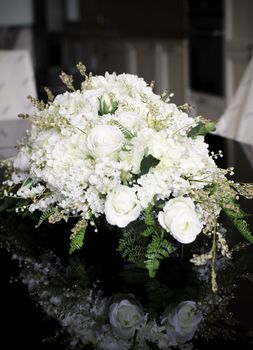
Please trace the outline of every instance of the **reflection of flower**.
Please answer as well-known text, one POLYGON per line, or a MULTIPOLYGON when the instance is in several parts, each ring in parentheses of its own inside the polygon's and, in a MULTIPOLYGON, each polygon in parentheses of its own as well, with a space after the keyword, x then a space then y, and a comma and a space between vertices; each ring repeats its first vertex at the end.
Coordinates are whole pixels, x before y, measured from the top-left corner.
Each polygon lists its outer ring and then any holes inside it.
POLYGON ((173 307, 169 306, 165 311, 164 316, 161 321, 161 324, 165 326, 166 332, 169 336, 173 345, 177 345, 179 343, 183 343, 188 341, 192 339, 202 318, 202 315, 197 309, 196 303, 192 301, 184 301, 173 307))
POLYGON ((117 303, 113 303, 110 307, 109 319, 115 333, 121 337, 127 339, 133 336, 136 330, 144 321, 144 314, 142 310, 138 306, 133 304, 125 299, 117 303))
MULTIPOLYGON (((40 246, 41 255, 37 255, 38 247, 33 251, 31 228, 26 222, 21 221, 19 227, 10 215, 10 222, 6 225, 2 225, 7 230, 0 232, 0 242, 13 253, 12 258, 18 260, 21 267, 20 277, 33 297, 38 302, 45 314, 58 320, 67 337, 70 347, 79 350, 92 346, 99 350, 149 350, 153 349, 166 350, 171 350, 176 347, 183 349, 191 349, 194 344, 194 336, 197 331, 198 338, 207 339, 216 336, 229 336, 233 331, 233 317, 227 311, 228 301, 234 287, 233 272, 230 261, 224 257, 217 259, 220 263, 217 267, 221 274, 228 277, 228 286, 224 286, 222 294, 211 295, 208 287, 199 288, 195 280, 190 278, 186 288, 174 289, 163 284, 157 280, 147 280, 141 284, 141 295, 132 295, 132 289, 128 289, 126 294, 121 294, 118 290, 108 295, 99 288, 100 284, 95 287, 89 279, 94 278, 94 269, 86 269, 85 263, 80 261, 77 257, 72 259, 69 265, 65 266, 52 251, 45 251, 40 246), (217 319, 221 326, 217 327, 217 319)), ((128 277, 134 278, 137 284, 136 271, 126 270, 128 277)), ((45 238, 48 246, 48 235, 45 238)), ((105 278, 108 284, 108 273, 105 278)), ((246 264, 239 265, 239 269, 246 264)), ((236 272, 240 275, 241 270, 236 272)))

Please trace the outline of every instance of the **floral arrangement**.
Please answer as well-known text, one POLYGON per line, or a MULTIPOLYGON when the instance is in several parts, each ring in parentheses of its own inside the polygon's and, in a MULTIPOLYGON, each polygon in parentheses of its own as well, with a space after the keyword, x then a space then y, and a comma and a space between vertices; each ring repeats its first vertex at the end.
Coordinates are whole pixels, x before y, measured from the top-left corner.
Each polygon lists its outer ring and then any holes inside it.
POLYGON ((38 111, 32 115, 20 115, 32 122, 31 130, 18 146, 19 151, 15 159, 3 162, 6 168, 6 179, 2 188, 2 197, 10 199, 11 207, 15 199, 16 211, 22 213, 26 211, 33 213, 41 212, 38 225, 47 220, 51 223, 75 218, 76 222, 70 236, 70 253, 81 248, 85 240, 85 233, 88 226, 99 232, 102 222, 121 229, 121 236, 118 249, 127 260, 147 269, 150 277, 154 277, 163 259, 169 257, 179 244, 190 244, 201 236, 207 240, 207 251, 193 255, 192 261, 199 266, 212 261, 212 290, 217 291, 215 265, 217 251, 229 257, 229 251, 225 236, 219 228, 218 220, 221 210, 230 217, 241 234, 253 244, 253 237, 238 203, 239 196, 253 199, 253 185, 236 183, 227 178, 233 174, 233 169, 222 169, 217 166, 214 160, 223 154, 210 153, 204 139, 205 134, 214 130, 214 123, 199 116, 194 118, 189 115, 187 105, 177 106, 170 101, 170 96, 165 92, 160 95, 153 93, 153 82, 149 85, 141 78, 128 74, 106 74, 102 76, 87 75, 85 66, 80 63, 77 66, 84 79, 80 89, 75 90, 72 76, 62 73, 60 77, 70 91, 54 96, 47 87, 48 102, 31 99, 38 111))

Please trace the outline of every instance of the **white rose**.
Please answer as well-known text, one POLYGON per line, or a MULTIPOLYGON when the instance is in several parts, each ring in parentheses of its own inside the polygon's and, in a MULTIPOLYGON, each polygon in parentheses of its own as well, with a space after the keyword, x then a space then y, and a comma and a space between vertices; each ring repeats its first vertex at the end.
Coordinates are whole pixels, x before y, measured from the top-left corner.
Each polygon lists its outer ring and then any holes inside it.
POLYGON ((105 106, 106 106, 107 109, 110 110, 113 108, 113 101, 111 97, 110 98, 109 94, 106 93, 101 97, 100 102, 102 107, 105 106))
POLYGON ((91 155, 95 157, 99 157, 108 156, 117 151, 123 146, 124 136, 116 126, 106 125, 96 125, 90 132, 87 137, 87 147, 91 155))
POLYGON ((120 337, 124 339, 128 339, 134 336, 135 331, 144 323, 145 318, 144 314, 140 308, 136 305, 131 303, 125 299, 118 303, 114 303, 110 306, 109 317, 110 323, 112 327, 114 332, 120 337))
POLYGON ((14 160, 13 164, 14 168, 23 171, 25 171, 29 169, 29 158, 27 154, 21 151, 19 151, 14 160))
POLYGON ((193 202, 190 198, 182 197, 178 197, 168 201, 161 212, 159 212, 158 216, 158 220, 160 224, 166 231, 170 232, 173 237, 178 241, 185 244, 193 242, 201 231, 203 226, 198 217, 195 211, 195 207, 193 202))
POLYGON ((197 329, 197 328, 203 317, 201 312, 197 310, 196 303, 193 301, 184 301, 179 304, 175 307, 169 307, 165 310, 164 315, 160 323, 165 327, 166 332, 171 340, 171 344, 175 345, 186 342, 192 339, 197 329))
POLYGON ((144 119, 138 114, 134 112, 128 111, 130 112, 124 112, 118 115, 117 119, 119 122, 121 124, 127 129, 131 131, 137 131, 147 126, 147 125, 144 119))
POLYGON ((108 194, 105 203, 105 214, 107 222, 112 225, 116 225, 119 227, 125 227, 131 222, 135 220, 140 216, 141 208, 136 195, 135 191, 131 188, 127 186, 122 185, 118 185, 112 192, 108 194))

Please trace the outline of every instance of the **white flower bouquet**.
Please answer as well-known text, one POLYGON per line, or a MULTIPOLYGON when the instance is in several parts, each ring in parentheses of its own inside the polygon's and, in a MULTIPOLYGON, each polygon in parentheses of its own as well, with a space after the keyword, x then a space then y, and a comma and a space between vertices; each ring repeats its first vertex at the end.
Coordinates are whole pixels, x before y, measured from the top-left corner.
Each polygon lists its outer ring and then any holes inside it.
POLYGON ((209 153, 208 146, 203 139, 206 133, 214 130, 214 124, 201 117, 191 117, 188 113, 187 105, 177 106, 170 102, 170 96, 165 92, 160 95, 153 93, 153 84, 149 85, 141 78, 128 74, 106 74, 102 76, 87 75, 85 66, 80 63, 77 66, 84 79, 80 89, 75 90, 72 77, 62 72, 60 77, 70 91, 54 96, 47 88, 48 102, 31 99, 38 110, 34 115, 21 115, 32 123, 31 129, 19 145, 19 151, 15 159, 3 162, 6 168, 6 179, 2 187, 2 197, 10 199, 12 207, 14 199, 17 212, 41 212, 38 226, 46 219, 51 223, 75 218, 76 222, 70 236, 70 254, 83 246, 87 227, 94 227, 95 232, 100 230, 100 222, 121 228, 122 233, 118 249, 127 260, 148 270, 150 277, 154 277, 160 265, 161 260, 169 256, 176 248, 176 240, 182 244, 190 244, 201 236, 205 239, 207 251, 193 257, 191 261, 198 265, 212 261, 212 289, 216 291, 215 272, 215 258, 218 250, 224 255, 230 256, 224 235, 219 228, 218 220, 221 210, 227 214, 241 233, 253 244, 253 238, 238 202, 239 195, 252 199, 252 185, 235 183, 227 178, 233 169, 220 169, 213 160, 222 154, 209 153))

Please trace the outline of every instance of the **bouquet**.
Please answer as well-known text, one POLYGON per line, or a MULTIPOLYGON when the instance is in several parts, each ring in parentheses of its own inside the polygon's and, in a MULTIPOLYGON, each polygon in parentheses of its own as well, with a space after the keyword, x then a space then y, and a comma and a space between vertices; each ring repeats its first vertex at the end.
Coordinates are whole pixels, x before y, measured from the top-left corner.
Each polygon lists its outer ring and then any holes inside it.
POLYGON ((16 212, 41 213, 37 226, 46 220, 53 224, 61 220, 74 222, 70 237, 70 254, 81 248, 85 241, 85 233, 88 227, 100 232, 103 226, 120 228, 119 250, 124 258, 138 266, 146 268, 151 278, 155 276, 162 260, 170 256, 177 249, 179 244, 188 245, 198 239, 202 245, 199 254, 193 254, 191 261, 197 265, 212 264, 211 277, 213 291, 217 291, 215 264, 217 253, 229 257, 229 251, 225 235, 220 228, 218 220, 222 210, 229 217, 242 235, 253 244, 253 237, 245 219, 246 215, 238 204, 239 196, 253 199, 253 184, 235 183, 227 177, 233 174, 233 168, 223 169, 218 167, 214 161, 223 153, 210 153, 204 139, 205 134, 214 130, 214 123, 199 116, 193 117, 189 115, 188 105, 177 106, 170 101, 171 96, 164 92, 159 96, 153 92, 153 82, 149 86, 142 78, 128 74, 106 74, 102 76, 87 75, 85 66, 79 62, 77 66, 83 78, 80 90, 75 89, 72 76, 62 73, 60 77, 69 90, 54 97, 51 91, 46 87, 48 102, 41 101, 29 97, 38 110, 32 115, 20 115, 30 121, 32 125, 26 136, 18 145, 19 151, 15 158, 3 162, 6 168, 6 178, 2 187, 2 197, 10 199, 4 207, 15 207, 16 212))

